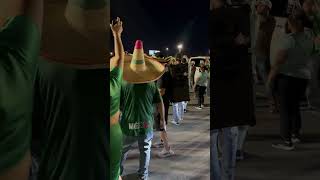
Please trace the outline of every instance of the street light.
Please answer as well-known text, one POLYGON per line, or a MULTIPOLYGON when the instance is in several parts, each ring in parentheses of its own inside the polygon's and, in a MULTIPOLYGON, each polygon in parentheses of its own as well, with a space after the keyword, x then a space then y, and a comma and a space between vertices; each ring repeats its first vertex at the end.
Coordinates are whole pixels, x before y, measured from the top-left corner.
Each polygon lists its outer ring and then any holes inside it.
POLYGON ((166 48, 166 51, 169 51, 169 48, 166 48))
POLYGON ((180 54, 183 48, 183 44, 180 44, 177 46, 177 49, 178 47, 180 54))

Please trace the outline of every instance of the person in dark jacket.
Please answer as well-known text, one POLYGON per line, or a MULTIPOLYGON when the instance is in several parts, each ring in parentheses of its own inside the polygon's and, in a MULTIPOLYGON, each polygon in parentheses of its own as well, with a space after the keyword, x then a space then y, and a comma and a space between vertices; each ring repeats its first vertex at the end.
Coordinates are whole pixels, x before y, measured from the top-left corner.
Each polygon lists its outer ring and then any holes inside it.
POLYGON ((210 59, 214 59, 211 68, 212 78, 211 78, 213 98, 211 98, 213 107, 212 110, 212 117, 210 126, 211 132, 211 178, 217 180, 224 179, 233 180, 235 171, 238 131, 238 126, 255 125, 254 103, 253 96, 253 84, 252 67, 249 54, 248 54, 250 27, 250 20, 249 16, 250 8, 242 5, 236 8, 227 7, 224 0, 213 0, 213 8, 211 12, 210 23, 210 59), (217 150, 218 132, 223 132, 223 141, 222 166, 220 169, 217 150))

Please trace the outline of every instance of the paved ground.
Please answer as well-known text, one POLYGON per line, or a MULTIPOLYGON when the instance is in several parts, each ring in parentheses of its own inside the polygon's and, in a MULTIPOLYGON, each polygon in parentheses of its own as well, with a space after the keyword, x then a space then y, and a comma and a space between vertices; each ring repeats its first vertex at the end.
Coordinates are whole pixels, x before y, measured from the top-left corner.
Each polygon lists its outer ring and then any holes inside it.
MULTIPOLYGON (((279 137, 279 115, 270 113, 265 99, 260 97, 257 101, 257 126, 250 129, 248 139, 245 148, 249 155, 248 159, 237 164, 237 173, 236 180, 319 180, 320 174, 320 112, 317 110, 312 111, 303 108, 303 127, 304 143, 298 145, 296 150, 292 152, 287 152, 274 149, 271 146, 272 142, 277 141, 279 137)), ((178 127, 170 124, 168 128, 170 141, 175 152, 176 156, 169 158, 161 159, 156 156, 160 149, 153 149, 150 167, 150 180, 210 180, 209 175, 210 171, 209 166, 209 113, 209 108, 200 111, 189 105, 189 110, 182 125, 178 127)), ((124 180, 135 180, 133 173, 135 173, 138 167, 138 154, 137 150, 132 150, 126 163, 126 173, 131 175, 125 177, 124 180)), ((158 141, 157 137, 154 141, 158 141)))
MULTIPOLYGON (((210 169, 209 166, 210 157, 209 134, 209 124, 210 109, 208 106, 202 110, 196 110, 194 107, 195 102, 194 98, 188 107, 189 111, 185 114, 185 118, 180 126, 175 126, 170 123, 168 126, 168 136, 172 147, 176 155, 172 157, 161 159, 157 157, 157 153, 162 149, 152 149, 152 158, 150 164, 150 180, 209 180, 210 169)), ((125 165, 125 174, 129 174, 123 180, 135 180, 135 172, 137 171, 139 163, 138 161, 139 153, 136 149, 131 151, 125 165)), ((154 142, 159 142, 159 136, 156 132, 154 142)), ((171 120, 171 112, 169 117, 171 120)), ((208 104, 208 99, 205 100, 208 104)))
POLYGON ((246 160, 238 163, 236 180, 319 180, 320 178, 320 112, 307 110, 303 110, 303 133, 305 142, 297 146, 296 150, 292 152, 287 152, 274 149, 271 146, 272 142, 277 141, 279 137, 279 115, 275 114, 269 113, 265 99, 259 99, 257 105, 257 126, 250 129, 248 140, 245 149, 249 154, 249 158, 246 160))

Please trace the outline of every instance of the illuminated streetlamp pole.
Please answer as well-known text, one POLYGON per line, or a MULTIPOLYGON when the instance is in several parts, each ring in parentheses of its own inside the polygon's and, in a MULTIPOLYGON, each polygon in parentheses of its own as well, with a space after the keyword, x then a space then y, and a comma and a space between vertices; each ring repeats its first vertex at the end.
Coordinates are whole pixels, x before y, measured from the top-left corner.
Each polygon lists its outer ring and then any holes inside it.
POLYGON ((179 49, 179 52, 180 54, 183 48, 183 44, 180 44, 176 47, 179 49))

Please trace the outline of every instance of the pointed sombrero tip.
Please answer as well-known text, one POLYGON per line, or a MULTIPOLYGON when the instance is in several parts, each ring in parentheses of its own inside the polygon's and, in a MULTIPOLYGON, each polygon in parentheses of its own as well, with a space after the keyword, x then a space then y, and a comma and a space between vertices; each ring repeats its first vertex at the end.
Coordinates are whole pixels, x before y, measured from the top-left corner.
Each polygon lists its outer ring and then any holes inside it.
POLYGON ((135 44, 135 49, 143 49, 143 42, 141 40, 137 40, 135 44))

